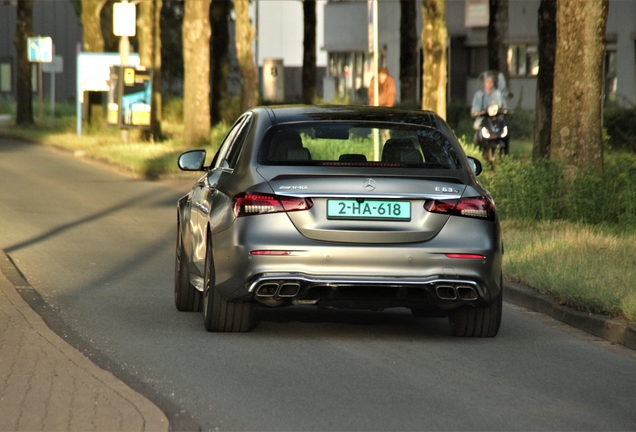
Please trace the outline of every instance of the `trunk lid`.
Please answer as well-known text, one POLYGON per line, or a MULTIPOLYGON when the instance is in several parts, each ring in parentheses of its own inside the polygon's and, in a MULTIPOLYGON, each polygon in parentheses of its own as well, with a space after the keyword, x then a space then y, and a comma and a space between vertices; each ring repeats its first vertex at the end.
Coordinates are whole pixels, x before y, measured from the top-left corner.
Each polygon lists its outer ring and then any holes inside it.
MULTIPOLYGON (((433 238, 442 228, 450 215, 428 212, 424 207, 425 202, 430 199, 447 200, 460 198, 466 186, 457 180, 446 176, 437 178, 419 175, 409 175, 403 172, 392 175, 386 172, 369 175, 372 170, 349 169, 344 173, 280 173, 282 167, 260 167, 258 171, 267 181, 276 195, 309 198, 313 201, 313 207, 305 211, 287 212, 288 217, 303 236, 316 240, 342 243, 383 244, 421 242, 433 238)), ((302 167, 307 171, 314 171, 309 167, 302 167)), ((293 167, 297 172, 299 167, 293 167)))

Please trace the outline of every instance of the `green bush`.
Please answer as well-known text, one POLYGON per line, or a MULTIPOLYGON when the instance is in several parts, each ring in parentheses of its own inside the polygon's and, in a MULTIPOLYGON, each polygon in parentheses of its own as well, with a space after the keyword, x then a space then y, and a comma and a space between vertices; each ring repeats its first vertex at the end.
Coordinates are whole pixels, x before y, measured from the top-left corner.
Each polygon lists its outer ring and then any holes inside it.
MULTIPOLYGON (((163 102, 163 118, 168 121, 173 123, 182 124, 184 110, 182 98, 171 98, 163 102)), ((241 114, 240 109, 240 96, 235 96, 230 98, 229 98, 221 103, 222 118, 222 122, 227 125, 232 125, 241 114)))
POLYGON ((462 119, 470 118, 470 107, 463 102, 452 102, 447 105, 446 120, 449 125, 453 130, 457 129, 462 119))
POLYGON ((535 114, 533 110, 527 110, 519 107, 505 116, 510 132, 511 139, 522 140, 533 139, 535 123, 535 114))
POLYGON ((502 218, 509 219, 552 220, 562 216, 559 191, 563 190, 564 184, 558 166, 550 160, 545 160, 534 163, 509 157, 504 157, 497 162, 496 170, 485 171, 483 182, 493 195, 498 209, 502 218))
POLYGON ((177 123, 179 124, 183 122, 183 99, 174 97, 164 100, 162 108, 163 108, 162 115, 164 119, 170 122, 177 123))
POLYGON ((480 181, 491 191, 502 219, 522 219, 534 221, 564 220, 595 225, 603 224, 633 229, 636 224, 636 155, 621 153, 606 155, 604 170, 589 168, 580 171, 573 178, 565 178, 560 163, 547 159, 532 163, 528 160, 509 157, 502 157, 497 163, 495 170, 486 170, 480 177, 480 181))
POLYGON ((6 97, 2 95, 0 95, 0 114, 10 114, 14 115, 15 113, 15 102, 8 97, 6 97))
POLYGON ((242 114, 241 109, 241 104, 240 95, 236 95, 225 100, 221 104, 221 112, 222 122, 227 125, 232 125, 239 117, 242 114))
POLYGON ((627 108, 616 105, 611 105, 604 110, 603 118, 604 126, 609 136, 609 144, 611 148, 615 149, 628 151, 636 153, 636 107, 627 108))

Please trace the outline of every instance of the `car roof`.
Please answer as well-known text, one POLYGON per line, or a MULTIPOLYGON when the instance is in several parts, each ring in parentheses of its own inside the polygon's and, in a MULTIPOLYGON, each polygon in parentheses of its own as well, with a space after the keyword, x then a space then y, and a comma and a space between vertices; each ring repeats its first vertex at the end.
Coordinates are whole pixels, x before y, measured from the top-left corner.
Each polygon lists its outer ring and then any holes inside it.
POLYGON ((381 107, 355 106, 327 105, 316 106, 310 105, 294 105, 290 106, 269 106, 260 108, 267 111, 273 124, 321 121, 354 121, 399 123, 438 127, 441 120, 434 112, 421 110, 409 110, 381 107))

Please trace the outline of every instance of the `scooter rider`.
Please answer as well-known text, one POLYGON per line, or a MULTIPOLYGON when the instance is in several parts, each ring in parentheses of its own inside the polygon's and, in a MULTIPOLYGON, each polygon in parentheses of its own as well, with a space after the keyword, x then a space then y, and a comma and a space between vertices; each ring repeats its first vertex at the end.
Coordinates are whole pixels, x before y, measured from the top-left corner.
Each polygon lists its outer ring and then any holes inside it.
MULTIPOLYGON (((494 86, 494 76, 490 73, 486 73, 482 80, 483 88, 477 91, 474 96, 472 104, 471 113, 475 119, 473 127, 476 132, 480 129, 484 117, 479 114, 485 112, 489 106, 494 104, 498 105, 501 110, 506 110, 506 105, 505 100, 502 96, 501 92, 494 86)), ((475 144, 478 145, 477 134, 475 134, 475 144)))
POLYGON ((506 89, 505 81, 503 74, 489 71, 481 75, 483 89, 476 92, 471 109, 471 114, 475 119, 473 127, 475 131, 474 138, 475 145, 479 147, 487 161, 494 166, 496 153, 504 154, 508 154, 509 141, 508 130, 504 116, 507 111, 506 106, 505 97, 503 93, 506 89), (495 85, 495 77, 498 77, 498 86, 495 85))

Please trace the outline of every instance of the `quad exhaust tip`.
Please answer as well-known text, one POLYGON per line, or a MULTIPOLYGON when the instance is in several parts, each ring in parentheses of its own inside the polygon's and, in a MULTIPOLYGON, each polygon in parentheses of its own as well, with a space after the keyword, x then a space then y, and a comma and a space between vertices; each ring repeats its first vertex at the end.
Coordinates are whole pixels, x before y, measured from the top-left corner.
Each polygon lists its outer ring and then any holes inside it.
POLYGON ((477 300, 478 296, 477 292, 476 291, 473 287, 469 286, 458 286, 456 289, 458 297, 463 300, 477 300))
POLYGON ((275 283, 269 283, 261 285, 257 290, 255 294, 259 297, 274 297, 279 288, 279 285, 275 283))
MULTIPOLYGON (((297 297, 300 291, 301 287, 300 283, 294 282, 265 282, 256 289, 256 297, 264 299, 269 298, 292 298, 297 297)), ((466 301, 473 301, 478 299, 479 295, 475 287, 467 285, 443 284, 439 284, 435 286, 435 291, 438 298, 442 300, 453 301, 458 299, 466 301)), ((308 304, 316 304, 312 299, 312 303, 308 304)))
POLYGON ((300 284, 296 283, 285 283, 280 285, 277 295, 280 297, 294 297, 299 294, 300 288, 300 284))
POLYGON ((437 296, 442 300, 455 300, 459 299, 467 301, 478 300, 478 294, 475 288, 471 286, 462 285, 458 286, 448 285, 437 285, 435 286, 437 296))
POLYGON ((289 298, 297 296, 301 288, 299 283, 263 283, 256 291, 256 296, 263 298, 279 297, 284 298, 289 298))
POLYGON ((436 292, 438 297, 443 300, 456 300, 457 298, 457 292, 456 292, 454 287, 450 285, 437 285, 436 288, 436 292))

